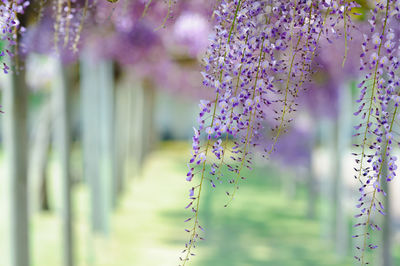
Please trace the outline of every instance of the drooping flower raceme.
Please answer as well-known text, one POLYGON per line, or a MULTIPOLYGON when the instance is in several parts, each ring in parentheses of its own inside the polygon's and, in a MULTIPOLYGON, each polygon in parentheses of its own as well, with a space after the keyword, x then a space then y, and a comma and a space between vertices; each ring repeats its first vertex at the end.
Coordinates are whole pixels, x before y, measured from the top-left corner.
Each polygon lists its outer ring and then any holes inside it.
POLYGON ((25 9, 31 3, 28 1, 14 1, 4 0, 0 5, 0 24, 1 30, 0 37, 3 42, 4 47, 0 47, 0 58, 3 58, 2 66, 3 72, 7 74, 9 71, 10 67, 4 60, 5 56, 12 58, 16 52, 18 54, 18 49, 17 45, 18 39, 18 35, 20 32, 24 32, 25 28, 20 25, 20 21, 18 18, 18 14, 23 14, 25 9))
POLYGON ((386 214, 381 199, 387 195, 382 186, 383 179, 390 181, 395 177, 396 163, 396 158, 393 154, 394 145, 399 143, 394 139, 394 130, 395 122, 398 117, 399 77, 398 73, 400 50, 398 39, 398 25, 400 2, 388 0, 377 2, 371 12, 371 17, 368 21, 370 29, 363 34, 364 40, 362 47, 363 51, 360 56, 361 70, 365 72, 364 79, 359 83, 360 95, 357 101, 359 108, 354 114, 361 120, 355 127, 358 142, 354 145, 360 150, 355 153, 357 166, 355 178, 360 182, 360 197, 356 206, 359 210, 355 217, 361 220, 353 226, 360 230, 352 237, 361 238, 360 243, 356 248, 360 252, 354 257, 364 265, 368 264, 365 250, 378 248, 376 243, 371 242, 371 230, 382 230, 377 223, 375 213, 386 214), (383 177, 383 169, 386 164, 388 169, 388 175, 383 177))
MULTIPOLYGON (((151 0, 135 0, 116 1, 78 0, 58 0, 52 1, 42 0, 38 0, 30 10, 29 23, 40 23, 44 15, 54 18, 53 30, 54 34, 54 47, 57 52, 71 50, 75 53, 77 53, 83 27, 90 11, 95 11, 107 4, 108 6, 108 14, 106 20, 110 20, 117 5, 123 9, 130 5, 140 6, 143 17, 151 6, 160 6, 151 0), (32 15, 36 17, 32 20, 32 15)), ((30 1, 20 0, 4 0, 0 2, 0 16, 1 30, 0 37, 6 47, 0 47, 0 58, 6 55, 11 56, 17 52, 18 35, 24 32, 25 28, 21 26, 18 18, 18 14, 23 14, 26 8, 30 5, 30 1)), ((172 9, 173 5, 176 1, 169 0, 167 4, 163 3, 161 4, 167 8, 167 13, 160 27, 163 27, 172 15, 172 9)), ((8 72, 9 66, 3 62, 3 71, 8 72)))
MULTIPOLYGON (((234 1, 221 1, 214 13, 216 23, 207 54, 204 60, 205 70, 202 74, 204 78, 203 84, 215 90, 215 99, 200 101, 199 108, 198 127, 194 129, 192 156, 188 165, 187 181, 196 182, 189 191, 189 202, 186 208, 191 210, 191 215, 185 222, 190 224, 186 230, 190 234, 181 258, 183 266, 187 263, 199 239, 202 228, 199 221, 199 210, 201 194, 207 182, 212 187, 224 181, 232 185, 232 189, 226 192, 228 199, 225 207, 234 199, 240 180, 244 179, 245 169, 251 169, 252 156, 252 148, 259 145, 265 129, 264 122, 272 117, 278 122, 273 127, 273 145, 264 148, 267 157, 272 152, 279 137, 286 130, 287 124, 291 121, 290 115, 295 109, 295 103, 299 90, 304 88, 303 84, 310 76, 312 62, 321 37, 334 38, 338 34, 336 28, 342 25, 344 20, 348 19, 347 9, 356 6, 353 2, 343 1, 271 1, 238 0, 234 1), (224 177, 225 168, 230 175, 224 177), (229 142, 230 137, 234 139, 233 143, 229 142)), ((346 21, 345 30, 350 25, 350 21, 346 21)))

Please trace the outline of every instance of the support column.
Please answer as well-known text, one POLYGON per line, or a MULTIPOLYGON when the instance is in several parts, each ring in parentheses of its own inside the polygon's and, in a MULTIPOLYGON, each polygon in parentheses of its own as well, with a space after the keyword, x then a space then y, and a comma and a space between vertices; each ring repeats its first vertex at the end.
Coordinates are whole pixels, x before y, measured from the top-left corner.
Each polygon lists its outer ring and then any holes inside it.
POLYGON ((14 73, 10 73, 6 75, 2 74, 6 81, 4 88, 4 114, 0 114, 4 120, 4 144, 6 159, 6 164, 10 185, 10 215, 11 219, 10 223, 11 253, 11 266, 30 266, 30 248, 28 204, 28 189, 27 166, 27 137, 27 106, 28 92, 25 77, 25 72, 22 66, 18 74, 14 73))

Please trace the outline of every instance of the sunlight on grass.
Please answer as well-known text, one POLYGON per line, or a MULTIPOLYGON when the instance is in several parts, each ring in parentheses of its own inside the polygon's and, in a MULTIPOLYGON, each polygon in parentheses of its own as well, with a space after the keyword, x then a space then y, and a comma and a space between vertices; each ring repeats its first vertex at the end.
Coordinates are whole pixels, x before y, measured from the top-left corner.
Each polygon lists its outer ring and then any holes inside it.
MULTIPOLYGON (((227 200, 225 190, 229 189, 229 185, 221 185, 212 191, 208 185, 202 198, 199 214, 202 224, 206 228, 205 239, 195 250, 196 255, 192 260, 192 265, 197 266, 209 265, 224 266, 268 265, 275 266, 351 265, 353 260, 349 258, 343 261, 338 261, 332 251, 332 246, 321 238, 318 220, 309 220, 305 218, 306 203, 304 193, 292 200, 285 198, 280 186, 279 173, 271 167, 264 166, 255 168, 255 172, 242 182, 236 198, 228 208, 223 207, 227 200)), ((190 186, 185 180, 186 162, 189 152, 189 146, 184 143, 163 143, 160 149, 150 155, 145 164, 142 175, 137 177, 127 177, 128 182, 119 204, 112 217, 112 229, 109 236, 93 235, 89 229, 89 197, 87 187, 81 183, 74 188, 76 254, 79 266, 146 266, 150 265, 175 266, 179 263, 178 258, 186 240, 183 222, 189 214, 184 208, 190 186)), ((55 170, 51 181, 54 212, 34 214, 32 222, 32 246, 34 266, 53 265, 61 265, 61 223, 58 213, 57 174, 55 170)), ((0 231, 2 237, 5 231, 0 231)))

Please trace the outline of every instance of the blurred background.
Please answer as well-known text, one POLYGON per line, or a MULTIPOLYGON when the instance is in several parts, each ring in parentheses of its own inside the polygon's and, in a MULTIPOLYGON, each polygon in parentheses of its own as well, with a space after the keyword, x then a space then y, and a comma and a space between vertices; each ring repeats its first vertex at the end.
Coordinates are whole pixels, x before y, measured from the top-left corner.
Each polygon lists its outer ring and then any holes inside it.
MULTIPOLYGON (((213 92, 202 86, 201 64, 212 29, 211 11, 212 3, 200 1, 180 1, 174 7, 173 17, 162 29, 154 30, 163 23, 167 9, 162 0, 152 6, 152 12, 141 18, 144 7, 143 1, 121 1, 118 6, 102 1, 92 10, 82 31, 79 53, 73 53, 60 44, 60 56, 54 56, 54 17, 45 10, 41 18, 26 24, 27 30, 21 37, 20 74, 1 74, 0 83, 3 111, 1 115, 0 186, 0 265, 23 266, 72 265, 85 266, 129 266, 178 265, 180 253, 187 239, 184 221, 188 214, 185 210, 189 185, 185 180, 193 130, 197 122, 199 99, 209 99, 213 92)), ((226 198, 224 184, 204 191, 200 217, 205 228, 205 240, 197 247, 191 265, 241 265, 301 266, 324 265, 352 265, 355 242, 351 237, 358 191, 353 175, 354 159, 351 155, 353 127, 357 122, 352 114, 356 110, 358 53, 349 54, 345 68, 341 67, 344 42, 338 38, 333 44, 323 43, 321 49, 329 49, 329 53, 318 53, 315 73, 307 91, 300 95, 298 112, 289 132, 280 139, 276 153, 268 160, 255 157, 255 169, 248 174, 230 208, 223 208, 226 198)), ((375 235, 380 246, 371 265, 400 265, 400 212, 397 195, 390 192, 386 203, 388 216, 380 217, 384 232, 375 235)), ((361 41, 355 37, 349 48, 358 51, 361 41)), ((400 184, 396 178, 390 185, 389 192, 400 189, 400 184)), ((65 41, 66 31, 58 38, 65 41)))

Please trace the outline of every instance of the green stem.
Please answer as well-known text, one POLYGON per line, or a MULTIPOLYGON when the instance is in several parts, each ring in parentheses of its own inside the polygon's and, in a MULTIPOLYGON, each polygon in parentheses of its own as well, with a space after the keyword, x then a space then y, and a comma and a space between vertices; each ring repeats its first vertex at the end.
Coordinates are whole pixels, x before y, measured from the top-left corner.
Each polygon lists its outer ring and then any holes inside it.
MULTIPOLYGON (((201 175, 200 183, 198 187, 198 192, 196 200, 196 206, 195 210, 194 223, 188 246, 186 251, 186 255, 184 260, 182 266, 186 265, 186 263, 189 259, 190 252, 192 247, 193 247, 194 241, 196 237, 196 231, 198 224, 198 219, 199 207, 201 195, 202 188, 204 179, 206 163, 206 160, 204 160, 202 168, 201 175)), ((230 30, 227 44, 229 45, 235 24, 238 12, 241 5, 242 0, 239 0, 234 16, 230 30)), ((216 109, 219 97, 219 93, 217 92, 216 98, 214 104, 214 108, 212 117, 211 126, 212 128, 215 118, 216 109)), ((205 156, 207 159, 207 156, 210 144, 210 140, 207 140, 205 151, 205 156)), ((221 70, 219 79, 222 80, 223 70, 221 70)), ((225 59, 227 55, 227 53, 225 50, 224 58, 224 62, 225 64, 225 59)))
MULTIPOLYGON (((235 195, 238 188, 237 186, 240 178, 240 174, 246 160, 247 151, 254 125, 254 119, 253 117, 253 122, 252 124, 252 119, 253 115, 255 118, 255 106, 249 116, 248 125, 249 123, 247 130, 243 156, 239 170, 235 179, 234 188, 232 193, 228 202, 225 206, 229 205, 232 201, 235 195)), ((257 83, 258 81, 260 68, 262 60, 264 57, 264 45, 265 37, 263 37, 261 48, 261 51, 258 64, 256 75, 255 84, 254 84, 252 100, 254 102, 256 91, 257 83)))

